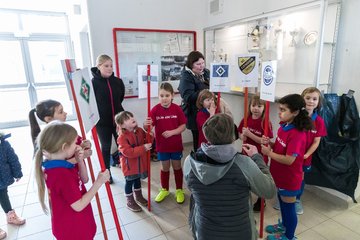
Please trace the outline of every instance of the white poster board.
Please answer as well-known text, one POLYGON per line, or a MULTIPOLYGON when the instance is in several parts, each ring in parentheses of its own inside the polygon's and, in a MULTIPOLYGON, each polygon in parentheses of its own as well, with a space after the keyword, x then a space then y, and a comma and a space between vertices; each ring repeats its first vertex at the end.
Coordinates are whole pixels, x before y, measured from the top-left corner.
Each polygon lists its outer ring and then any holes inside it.
POLYGON ((250 54, 246 54, 236 55, 235 58, 235 68, 234 72, 236 80, 236 86, 249 87, 258 87, 259 69, 258 70, 259 60, 259 54, 257 53, 252 53, 250 54))
POLYGON ((211 63, 211 67, 210 74, 211 72, 210 81, 210 91, 215 92, 230 92, 231 86, 230 80, 229 77, 229 72, 230 68, 229 64, 223 63, 211 63))
POLYGON ((95 126, 99 119, 99 115, 95 96, 92 83, 89 74, 89 70, 86 68, 73 72, 72 77, 73 85, 80 112, 83 122, 84 128, 87 134, 95 126))
POLYGON ((275 90, 276 86, 277 66, 277 61, 265 61, 267 62, 262 62, 262 70, 261 81, 260 98, 263 100, 273 102, 275 101, 275 90))
MULTIPOLYGON (((147 65, 138 65, 138 97, 141 98, 147 98, 147 83, 148 79, 147 72, 147 65)), ((150 96, 153 97, 158 97, 159 79, 159 70, 158 65, 150 65, 150 96)))

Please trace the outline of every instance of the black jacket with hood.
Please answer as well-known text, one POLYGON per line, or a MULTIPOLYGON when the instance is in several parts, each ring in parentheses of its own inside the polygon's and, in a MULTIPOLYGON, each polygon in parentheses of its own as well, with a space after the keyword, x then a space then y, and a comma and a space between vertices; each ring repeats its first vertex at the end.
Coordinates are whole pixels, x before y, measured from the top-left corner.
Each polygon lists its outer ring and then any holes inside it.
POLYGON ((182 108, 187 118, 186 127, 191 130, 197 130, 196 115, 198 110, 196 106, 196 102, 199 94, 201 90, 210 88, 209 87, 210 72, 208 69, 204 69, 203 77, 203 81, 192 72, 192 70, 185 66, 181 73, 181 77, 178 89, 182 98, 182 108))
POLYGON ((124 99, 125 91, 125 86, 123 82, 120 78, 115 77, 113 73, 110 77, 106 79, 101 76, 100 72, 96 66, 90 69, 93 75, 92 82, 96 99, 98 109, 100 118, 96 126, 114 126, 114 116, 118 113, 124 110, 122 104, 124 99), (115 108, 113 113, 112 106, 115 108), (110 92, 109 85, 111 89, 110 92))

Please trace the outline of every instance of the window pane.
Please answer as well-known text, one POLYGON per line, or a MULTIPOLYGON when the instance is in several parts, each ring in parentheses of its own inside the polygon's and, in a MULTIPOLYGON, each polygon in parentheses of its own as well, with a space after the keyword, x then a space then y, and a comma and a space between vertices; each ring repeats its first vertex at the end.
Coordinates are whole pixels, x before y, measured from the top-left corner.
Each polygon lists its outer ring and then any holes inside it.
POLYGON ((63 74, 60 60, 64 59, 66 58, 65 43, 63 42, 38 41, 29 41, 29 48, 34 78, 35 83, 54 82, 64 81, 64 76, 63 74))
POLYGON ((21 51, 20 42, 16 41, 0 41, 0 52, 2 57, 0 57, 0 72, 2 73, 2 77, 0 79, 0 85, 9 84, 21 84, 26 83, 26 79, 24 69, 24 65, 21 51))
POLYGON ((24 14, 22 15, 21 16, 22 20, 23 28, 24 31, 30 33, 53 33, 66 34, 68 33, 67 26, 66 17, 64 16, 56 16, 36 15, 32 15, 24 14))
POLYGON ((56 87, 52 87, 37 89, 37 95, 38 101, 46 100, 47 99, 52 99, 58 101, 63 105, 65 113, 66 111, 69 119, 69 116, 73 114, 73 107, 68 95, 68 92, 65 85, 64 86, 56 87))
POLYGON ((16 14, 14 13, 7 13, 9 12, 0 11, 0 32, 11 32, 11 33, 19 31, 19 27, 18 18, 16 14))
POLYGON ((2 91, 0 91, 0 108, 2 113, 7 113, 5 114, 1 114, 0 122, 4 123, 6 122, 10 122, 23 121, 28 119, 28 114, 31 108, 30 103, 30 101, 27 89, 22 88, 24 89, 17 89, 2 91))

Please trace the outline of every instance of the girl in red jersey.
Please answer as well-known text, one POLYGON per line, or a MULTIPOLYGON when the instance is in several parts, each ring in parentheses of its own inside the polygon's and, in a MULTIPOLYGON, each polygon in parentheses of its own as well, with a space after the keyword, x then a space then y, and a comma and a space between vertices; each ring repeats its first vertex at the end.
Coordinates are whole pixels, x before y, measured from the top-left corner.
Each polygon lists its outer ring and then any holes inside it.
POLYGON ((57 240, 63 240, 79 239, 88 240, 92 240, 96 232, 96 224, 90 202, 98 190, 110 177, 108 170, 99 174, 92 187, 87 191, 80 178, 74 164, 66 160, 70 158, 75 154, 75 158, 78 162, 83 161, 84 153, 83 149, 76 144, 78 135, 74 127, 61 122, 54 122, 49 124, 41 131, 38 141, 38 148, 35 158, 35 175, 38 187, 38 192, 40 203, 44 211, 47 212, 47 208, 44 202, 45 194, 45 182, 49 192, 49 196, 51 204, 52 231, 57 240))
MULTIPOLYGON (((314 128, 313 130, 307 132, 307 136, 306 151, 304 155, 304 160, 303 169, 304 173, 311 171, 311 167, 312 155, 316 150, 320 144, 321 138, 327 135, 326 127, 324 121, 321 116, 319 116, 317 112, 321 106, 321 92, 315 87, 309 87, 304 90, 301 95, 304 99, 306 104, 306 109, 309 115, 313 122, 314 128)), ((297 214, 303 214, 303 208, 300 199, 304 189, 305 184, 304 179, 304 174, 303 179, 301 187, 301 191, 297 197, 296 204, 295 206, 297 214)))
POLYGON ((135 212, 143 211, 139 204, 146 207, 148 203, 147 200, 143 197, 141 189, 141 179, 146 178, 148 174, 147 167, 147 151, 151 150, 152 144, 152 139, 146 140, 146 132, 141 128, 139 128, 136 120, 131 112, 124 111, 115 115, 115 121, 117 125, 118 137, 117 141, 119 148, 119 152, 121 152, 120 161, 123 174, 125 178, 125 195, 127 199, 127 208, 135 212))
POLYGON ((298 94, 291 94, 284 97, 279 100, 279 109, 280 127, 278 131, 275 143, 270 143, 269 138, 263 137, 262 144, 269 144, 269 146, 261 145, 262 153, 270 157, 271 159, 270 171, 274 179, 278 192, 278 197, 282 219, 282 223, 267 226, 265 230, 270 233, 267 237, 268 240, 291 240, 296 239, 294 236, 297 223, 297 217, 295 209, 296 196, 300 193, 303 171, 302 169, 304 156, 306 149, 306 141, 307 135, 306 131, 311 130, 313 126, 312 122, 305 108, 305 102, 303 97, 298 94))
POLYGON ((201 129, 206 120, 212 116, 217 113, 224 113, 228 115, 232 118, 233 118, 233 116, 231 112, 227 103, 221 98, 220 99, 220 106, 216 106, 218 104, 216 95, 208 90, 209 89, 205 89, 200 92, 196 102, 196 106, 198 110, 196 117, 197 128, 201 130, 199 132, 198 145, 198 149, 204 141, 205 144, 207 141, 201 129))
MULTIPOLYGON (((260 99, 259 95, 253 95, 250 101, 249 106, 249 115, 247 118, 247 127, 244 127, 244 119, 242 119, 239 125, 238 130, 241 140, 245 143, 250 144, 256 146, 259 152, 261 152, 261 141, 264 134, 264 125, 265 101, 260 99)), ((253 207, 253 212, 259 212, 261 207, 261 198, 258 198, 256 202, 253 207)), ((272 126, 269 121, 269 129, 268 136, 270 139, 273 138, 272 126)), ((267 165, 268 159, 269 158, 265 157, 264 160, 267 165)), ((247 155, 243 149, 242 154, 247 155)))
POLYGON ((197 147, 199 148, 203 142, 207 142, 204 135, 203 131, 201 130, 203 125, 206 121, 209 118, 214 115, 217 111, 216 106, 214 100, 214 93, 211 92, 207 89, 203 89, 199 94, 196 102, 196 106, 198 110, 196 117, 197 130, 198 128, 199 130, 198 144, 197 147))
POLYGON ((147 125, 152 124, 155 128, 156 149, 158 156, 158 160, 161 161, 161 171, 160 175, 161 183, 161 188, 159 193, 154 200, 157 202, 162 202, 169 194, 169 187, 170 163, 172 166, 174 171, 176 187, 176 199, 177 203, 183 203, 185 199, 184 192, 182 188, 183 182, 183 173, 181 165, 182 151, 183 151, 182 138, 181 133, 185 130, 186 118, 181 108, 177 105, 173 103, 174 92, 171 84, 166 82, 160 85, 159 96, 160 103, 153 107, 150 114, 151 118, 145 124, 147 125))

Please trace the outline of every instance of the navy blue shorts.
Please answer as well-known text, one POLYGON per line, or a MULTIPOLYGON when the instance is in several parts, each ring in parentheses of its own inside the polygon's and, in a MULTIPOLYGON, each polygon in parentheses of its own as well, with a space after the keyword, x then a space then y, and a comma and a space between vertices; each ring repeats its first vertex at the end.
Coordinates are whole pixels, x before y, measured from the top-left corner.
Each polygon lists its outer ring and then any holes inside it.
POLYGON ((157 157, 159 161, 176 160, 181 160, 182 156, 182 152, 171 152, 173 153, 165 152, 158 152, 157 155, 157 157))

